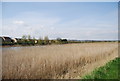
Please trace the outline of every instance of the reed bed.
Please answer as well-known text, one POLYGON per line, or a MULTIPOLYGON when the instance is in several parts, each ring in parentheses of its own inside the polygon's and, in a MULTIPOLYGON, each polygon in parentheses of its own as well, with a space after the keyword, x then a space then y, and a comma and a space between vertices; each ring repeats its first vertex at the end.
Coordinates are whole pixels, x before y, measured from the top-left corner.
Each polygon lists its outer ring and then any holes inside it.
POLYGON ((2 67, 3 71, 2 70, 3 74, 2 78, 5 79, 50 79, 67 78, 72 78, 72 76, 69 76, 65 77, 66 74, 70 71, 77 68, 81 68, 86 65, 91 63, 96 62, 99 60, 106 59, 111 55, 117 56, 117 53, 118 47, 117 43, 113 42, 114 43, 89 43, 73 44, 57 45, 53 45, 43 46, 22 48, 15 50, 16 49, 3 50, 2 53, 2 63, 3 63, 2 67))

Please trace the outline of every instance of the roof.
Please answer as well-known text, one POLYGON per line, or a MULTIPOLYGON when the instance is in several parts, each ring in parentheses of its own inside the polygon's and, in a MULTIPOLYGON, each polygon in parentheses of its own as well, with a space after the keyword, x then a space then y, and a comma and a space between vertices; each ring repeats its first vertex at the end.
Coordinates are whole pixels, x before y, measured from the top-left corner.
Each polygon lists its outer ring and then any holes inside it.
POLYGON ((6 39, 12 39, 9 37, 2 37, 6 39))

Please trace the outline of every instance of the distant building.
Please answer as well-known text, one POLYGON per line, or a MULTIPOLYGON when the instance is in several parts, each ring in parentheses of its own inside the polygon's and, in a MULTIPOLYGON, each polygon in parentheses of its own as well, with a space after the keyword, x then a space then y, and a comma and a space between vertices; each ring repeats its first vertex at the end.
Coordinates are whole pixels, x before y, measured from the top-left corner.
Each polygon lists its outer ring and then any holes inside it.
POLYGON ((3 41, 4 41, 3 37, 0 37, 0 44, 1 46, 3 41))
POLYGON ((14 43, 17 43, 17 38, 14 38, 12 39, 14 43))
POLYGON ((14 41, 9 37, 4 37, 6 36, 2 37, 3 38, 3 42, 12 43, 14 41))
POLYGON ((33 41, 35 42, 35 44, 39 42, 37 40, 33 41))
POLYGON ((0 37, 0 42, 4 41, 4 38, 2 37, 0 37))
POLYGON ((14 42, 17 43, 21 43, 22 39, 20 38, 14 38, 14 42))

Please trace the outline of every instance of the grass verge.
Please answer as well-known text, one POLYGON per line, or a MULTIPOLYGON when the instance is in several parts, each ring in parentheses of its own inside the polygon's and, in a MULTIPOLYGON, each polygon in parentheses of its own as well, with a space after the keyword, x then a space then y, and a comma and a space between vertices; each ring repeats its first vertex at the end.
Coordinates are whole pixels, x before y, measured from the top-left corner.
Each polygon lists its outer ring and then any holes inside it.
POLYGON ((119 70, 120 62, 120 58, 117 58, 107 63, 106 65, 96 69, 92 72, 91 73, 86 75, 81 78, 86 79, 119 79, 120 80, 119 70))

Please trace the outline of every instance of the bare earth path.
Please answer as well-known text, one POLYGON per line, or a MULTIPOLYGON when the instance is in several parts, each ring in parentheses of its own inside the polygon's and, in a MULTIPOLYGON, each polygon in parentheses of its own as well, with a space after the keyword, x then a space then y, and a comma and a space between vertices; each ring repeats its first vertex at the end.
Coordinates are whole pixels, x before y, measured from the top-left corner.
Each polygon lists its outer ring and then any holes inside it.
POLYGON ((71 79, 75 78, 76 79, 80 79, 80 77, 90 72, 94 69, 98 67, 102 66, 108 62, 116 57, 118 57, 118 44, 115 42, 110 42, 104 43, 86 43, 74 44, 56 45, 43 46, 31 47, 27 47, 16 49, 4 49, 2 52, 3 66, 2 64, 3 72, 3 79, 59 79, 63 78, 67 79, 71 78, 71 79))

